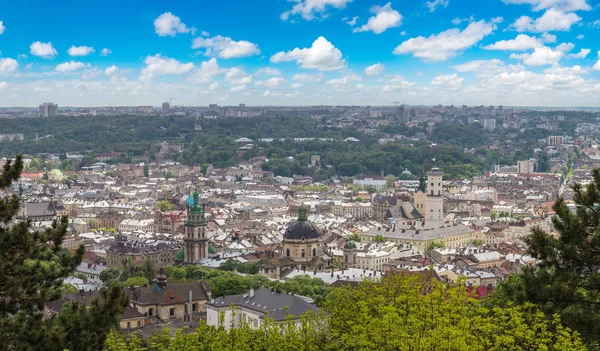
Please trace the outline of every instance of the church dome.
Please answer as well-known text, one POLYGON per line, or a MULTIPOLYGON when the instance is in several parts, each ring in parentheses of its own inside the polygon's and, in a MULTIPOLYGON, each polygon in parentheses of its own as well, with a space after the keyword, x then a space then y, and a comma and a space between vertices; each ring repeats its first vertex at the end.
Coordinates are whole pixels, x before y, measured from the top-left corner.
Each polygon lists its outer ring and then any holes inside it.
POLYGON ((321 234, 319 230, 316 225, 311 222, 307 220, 306 208, 302 205, 299 210, 299 215, 298 220, 290 225, 287 229, 284 235, 284 240, 306 240, 319 238, 321 234))
POLYGON ((346 242, 344 246, 344 249, 356 249, 356 245, 354 241, 352 240, 350 240, 346 242))

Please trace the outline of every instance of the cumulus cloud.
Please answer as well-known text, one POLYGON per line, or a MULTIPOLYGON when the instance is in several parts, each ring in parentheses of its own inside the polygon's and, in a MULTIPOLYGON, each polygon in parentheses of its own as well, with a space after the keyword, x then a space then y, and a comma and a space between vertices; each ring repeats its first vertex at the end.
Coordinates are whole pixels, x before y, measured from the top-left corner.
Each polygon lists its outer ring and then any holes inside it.
POLYGON ((104 70, 104 74, 108 76, 112 76, 113 75, 117 72, 118 68, 117 66, 113 65, 104 70))
POLYGON ((303 86, 303 84, 301 83, 293 83, 293 84, 289 86, 293 89, 297 89, 303 86))
POLYGON ((509 4, 526 4, 531 5, 533 11, 539 11, 553 7, 561 10, 566 11, 591 10, 591 7, 588 5, 586 0, 503 0, 504 3, 509 4))
POLYGON ((456 55, 460 52, 471 47, 480 41, 486 36, 492 33, 498 27, 495 25, 503 20, 500 18, 496 18, 488 22, 484 21, 472 22, 462 31, 457 28, 449 29, 438 34, 433 34, 428 37, 419 36, 419 37, 408 39, 395 48, 393 54, 403 54, 412 53, 414 57, 420 58, 430 61, 444 61, 456 55))
POLYGON ((556 49, 556 50, 564 52, 569 52, 573 49, 575 45, 572 43, 562 43, 554 48, 556 49))
POLYGON ((3 25, 3 21, 0 21, 0 35, 4 33, 5 29, 5 26, 3 25))
POLYGON ((227 70, 225 74, 225 81, 226 81, 234 85, 246 85, 252 83, 252 76, 246 72, 242 68, 234 67, 227 70))
POLYGON ((323 80, 325 76, 321 73, 311 74, 302 73, 300 74, 294 74, 292 78, 292 80, 303 82, 319 82, 323 80))
POLYGON ((55 71, 63 73, 72 72, 89 66, 90 65, 82 62, 78 62, 71 60, 71 61, 60 64, 59 64, 55 67, 55 71))
POLYGON ((598 51, 598 56, 599 60, 597 61, 593 67, 594 70, 600 71, 600 51, 598 51))
POLYGON ((267 80, 259 81, 258 81, 254 84, 258 86, 263 86, 271 88, 283 85, 285 82, 284 78, 278 77, 274 77, 267 80))
POLYGON ((348 17, 344 17, 342 20, 342 21, 351 26, 355 26, 359 17, 360 16, 355 16, 350 19, 348 17))
POLYGON ((219 88, 220 86, 221 85, 217 82, 213 82, 211 85, 210 83, 209 90, 213 91, 219 88))
POLYGON ((583 48, 577 53, 567 55, 568 58, 574 58, 585 59, 587 56, 591 51, 592 50, 588 49, 583 48))
POLYGON ((4 74, 16 72, 18 68, 19 65, 17 61, 11 58, 0 58, 0 74, 4 74))
POLYGON ((154 22, 155 32, 160 36, 174 36, 179 33, 187 33, 191 31, 180 19, 179 17, 175 16, 170 12, 165 12, 155 19, 154 22))
POLYGON ((32 55, 40 57, 46 59, 51 59, 55 58, 58 54, 56 50, 53 46, 51 42, 45 43, 39 42, 41 41, 36 41, 30 45, 30 52, 32 55))
POLYGON ((319 37, 313 42, 311 47, 302 49, 296 48, 291 51, 285 52, 278 52, 270 58, 271 62, 276 63, 290 61, 296 61, 300 67, 310 69, 316 69, 322 71, 329 71, 341 69, 345 67, 345 61, 342 57, 342 52, 324 37, 319 37))
POLYGON ((214 77, 220 74, 222 74, 227 71, 219 66, 216 58, 211 58, 210 60, 202 62, 198 68, 193 71, 188 80, 189 82, 194 83, 208 83, 212 82, 214 77))
POLYGON ((584 39, 584 35, 580 34, 581 35, 577 35, 576 38, 577 39, 582 40, 580 39, 584 39))
POLYGON ((519 34, 515 39, 507 40, 502 40, 490 45, 484 46, 483 49, 490 50, 499 50, 522 51, 532 49, 543 46, 542 40, 538 38, 529 36, 525 34, 519 34))
POLYGON ((195 38, 192 44, 192 49, 202 48, 206 48, 205 55, 210 56, 217 56, 224 59, 233 58, 245 57, 260 54, 260 51, 258 45, 245 40, 235 41, 228 37, 218 36, 206 38, 202 37, 195 38))
POLYGON ((384 65, 380 63, 378 63, 365 68, 365 70, 364 71, 366 75, 371 76, 376 76, 382 73, 385 69, 384 65))
POLYGON ((553 64, 557 63, 564 57, 564 52, 558 49, 554 50, 548 47, 544 47, 536 48, 533 53, 515 54, 511 54, 510 57, 512 59, 518 59, 522 60, 525 65, 530 66, 539 66, 553 64))
POLYGON ((112 51, 111 50, 107 48, 103 48, 101 51, 100 55, 104 57, 105 57, 112 53, 112 51))
POLYGON ((521 16, 510 26, 519 32, 537 32, 560 31, 569 31, 572 25, 580 21, 581 17, 574 13, 567 13, 555 8, 547 9, 542 16, 534 20, 534 19, 528 16, 521 16))
POLYGON ((399 12, 391 8, 391 2, 387 2, 384 6, 375 6, 371 7, 370 12, 376 15, 369 18, 366 24, 354 29, 353 32, 359 32, 372 31, 376 34, 380 34, 387 30, 387 29, 400 26, 403 17, 399 12))
POLYGON ((94 52, 96 52, 95 51, 93 47, 83 46, 73 46, 67 50, 67 51, 70 56, 86 56, 94 52))
POLYGON ((328 10, 333 9, 344 9, 348 3, 352 2, 352 0, 297 0, 295 5, 289 10, 282 13, 280 17, 284 21, 289 19, 290 17, 299 16, 308 21, 315 19, 324 18, 328 17, 328 10))
POLYGON ((332 85, 346 85, 350 83, 350 82, 362 80, 358 76, 348 75, 338 79, 331 79, 325 82, 325 84, 332 85))
POLYGON ((386 85, 381 88, 383 91, 388 92, 393 92, 403 90, 411 87, 415 85, 415 82, 402 81, 386 85))
POLYGON ((147 56, 144 62, 147 65, 141 70, 140 80, 150 80, 158 76, 170 74, 181 74, 189 72, 194 68, 194 64, 190 62, 191 63, 182 63, 172 58, 164 57, 159 54, 152 56, 147 56))
POLYGON ((244 85, 237 85, 239 86, 235 86, 230 89, 231 92, 240 92, 245 90, 246 88, 246 86, 244 85))
POLYGON ((265 67, 260 69, 253 74, 256 76, 281 76, 282 74, 282 72, 278 69, 269 67, 265 67))
POLYGON ((455 73, 451 75, 443 75, 437 76, 432 80, 431 85, 444 86, 460 86, 464 80, 464 78, 459 76, 455 73))
POLYGON ((8 83, 4 81, 3 81, 1 82, 0 83, 0 91, 5 91, 8 87, 8 83))
POLYGON ((453 66, 454 69, 460 72, 474 72, 480 70, 490 71, 498 69, 500 67, 504 66, 504 61, 497 59, 493 59, 491 60, 476 60, 453 66))
POLYGON ((449 3, 449 0, 434 0, 432 1, 427 1, 426 3, 426 7, 430 10, 428 11, 433 12, 439 7, 444 7, 444 8, 448 7, 449 3))

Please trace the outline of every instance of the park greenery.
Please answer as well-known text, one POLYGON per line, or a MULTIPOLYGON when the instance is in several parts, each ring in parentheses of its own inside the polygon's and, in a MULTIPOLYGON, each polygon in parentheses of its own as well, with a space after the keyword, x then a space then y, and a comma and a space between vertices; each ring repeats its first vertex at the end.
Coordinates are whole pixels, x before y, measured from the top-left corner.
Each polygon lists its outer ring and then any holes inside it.
MULTIPOLYGON (((116 152, 120 154, 107 163, 128 162, 139 162, 146 157, 155 161, 163 141, 181 142, 186 146, 184 152, 175 156, 176 160, 187 165, 204 165, 203 174, 210 163, 215 167, 235 166, 241 160, 262 155, 268 158, 262 169, 273 172, 277 176, 308 175, 319 181, 330 179, 333 175, 348 176, 385 173, 398 179, 418 179, 417 175, 435 165, 444 169, 447 178, 471 178, 489 170, 492 164, 513 164, 518 160, 537 157, 540 171, 547 170, 547 157, 532 153, 537 139, 545 137, 547 133, 507 131, 492 136, 477 123, 442 122, 435 126, 432 133, 428 133, 426 125, 411 127, 393 123, 381 127, 378 133, 401 133, 408 137, 419 134, 430 135, 429 140, 413 141, 408 139, 380 145, 376 135, 362 133, 356 130, 364 123, 358 121, 355 126, 340 128, 329 127, 320 121, 303 116, 299 117, 290 111, 290 115, 281 116, 270 113, 258 118, 206 120, 194 117, 150 116, 142 118, 134 116, 81 116, 75 124, 72 117, 56 116, 51 124, 40 118, 16 119, 7 119, 2 127, 5 132, 24 133, 26 140, 0 144, 0 156, 14 157, 18 152, 34 156, 44 153, 53 153, 61 155, 58 164, 36 156, 28 166, 32 170, 57 167, 64 171, 74 171, 96 162, 95 153, 116 152), (483 147, 487 141, 512 139, 524 145, 512 153, 483 147), (241 159, 236 153, 236 148, 242 145, 234 141, 241 137, 249 137, 260 148, 247 152, 241 159), (294 141, 290 138, 331 138, 336 141, 294 141), (319 167, 310 167, 310 158, 313 154, 321 156, 319 167), (83 158, 68 158, 66 152, 82 154, 83 158), (349 136, 361 140, 355 143, 342 141, 349 136), (474 154, 464 152, 465 147, 475 149, 474 154), (274 138, 273 142, 261 142, 261 138, 274 138), (202 126, 201 132, 194 129, 195 123, 202 126), (37 135, 49 136, 32 141, 37 135), (284 142, 278 138, 287 138, 284 142)), ((145 165, 144 176, 149 177, 149 169, 145 165)), ((165 178, 173 177, 167 171, 165 178)))

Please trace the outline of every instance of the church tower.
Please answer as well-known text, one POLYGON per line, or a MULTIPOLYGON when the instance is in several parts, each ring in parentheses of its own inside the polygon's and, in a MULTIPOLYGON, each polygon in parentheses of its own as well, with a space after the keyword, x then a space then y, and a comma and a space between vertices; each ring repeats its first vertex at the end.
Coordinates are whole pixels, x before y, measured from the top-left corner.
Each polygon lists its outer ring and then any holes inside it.
POLYGON ((442 185, 443 171, 438 168, 432 168, 427 174, 428 178, 426 208, 426 214, 425 216, 426 220, 435 221, 441 221, 444 219, 443 208, 443 189, 442 185))
POLYGON ((18 195, 19 201, 19 209, 17 214, 16 219, 25 221, 26 219, 27 221, 27 198, 23 193, 23 185, 19 183, 19 191, 18 195))
POLYGON ((358 262, 357 259, 357 249, 356 245, 354 241, 350 240, 345 243, 343 250, 344 263, 344 268, 355 268, 358 262))
POLYGON ((426 217, 427 208, 426 210, 427 201, 427 186, 425 176, 422 172, 419 182, 419 186, 417 190, 414 195, 414 207, 424 219, 426 217))
POLYGON ((191 264, 198 263, 200 259, 207 258, 208 254, 208 248, 207 225, 204 206, 199 205, 199 195, 197 191, 194 191, 193 196, 193 202, 187 204, 187 219, 185 225, 184 250, 184 264, 191 264))

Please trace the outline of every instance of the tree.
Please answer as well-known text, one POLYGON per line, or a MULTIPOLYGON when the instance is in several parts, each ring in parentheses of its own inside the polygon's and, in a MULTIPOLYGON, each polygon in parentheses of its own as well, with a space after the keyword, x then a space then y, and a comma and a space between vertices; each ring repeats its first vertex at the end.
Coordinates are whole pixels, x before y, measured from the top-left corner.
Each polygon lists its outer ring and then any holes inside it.
POLYGON ((385 177, 386 181, 386 187, 392 189, 390 188, 394 188, 394 185, 396 180, 395 176, 391 175, 389 175, 385 177))
MULTIPOLYGON (((15 350, 51 350, 64 347, 73 350, 94 350, 101 349, 109 329, 117 323, 119 316, 127 304, 127 298, 120 287, 103 290, 102 296, 92 300, 90 309, 74 303, 66 304, 69 309, 65 314, 61 313, 58 318, 44 318, 45 305, 49 302, 59 299, 64 292, 63 279, 71 275, 82 259, 84 251, 83 245, 73 253, 61 247, 69 225, 67 216, 53 222, 51 227, 43 231, 31 231, 29 222, 10 223, 19 209, 19 199, 14 194, 0 198, 0 274, 0 344, 4 349, 15 350)), ((23 165, 21 157, 17 156, 14 161, 7 161, 0 176, 0 188, 6 188, 19 178, 23 165)))
POLYGON ((428 245, 427 249, 428 251, 431 250, 438 248, 444 248, 445 246, 444 242, 440 241, 431 241, 428 245))
POLYGON ((101 272, 99 276, 100 279, 105 286, 109 286, 112 282, 117 280, 120 274, 120 269, 119 269, 115 267, 109 267, 101 272))
POLYGON ((173 172, 168 171, 164 173, 166 174, 164 175, 167 180, 174 177, 175 176, 171 173, 173 172))
POLYGON ((173 204, 166 200, 161 200, 153 206, 153 209, 156 210, 158 209, 164 212, 168 211, 172 211, 176 209, 176 208, 173 204))
POLYGON ((494 222, 496 220, 497 216, 498 216, 496 211, 495 210, 491 210, 490 215, 491 221, 494 222))
POLYGON ((354 241, 356 242, 360 242, 361 240, 360 234, 357 232, 352 233, 349 237, 349 239, 354 241))
POLYGON ((480 239, 474 239, 472 242, 473 245, 477 247, 480 247, 484 245, 484 241, 480 239))
POLYGON ((149 166, 146 162, 143 167, 143 171, 144 177, 148 178, 149 176, 149 166))
POLYGON ((562 198, 557 199, 553 207, 556 214, 552 221, 558 235, 552 235, 538 227, 534 228, 529 236, 525 238, 529 253, 537 262, 537 266, 525 268, 523 272, 501 284, 497 293, 500 303, 504 303, 508 300, 521 304, 529 302, 537 304, 550 317, 557 313, 565 325, 580 332, 592 349, 599 349, 598 337, 600 333, 600 231, 598 227, 600 220, 600 212, 597 207, 600 202, 600 169, 593 169, 593 182, 585 187, 577 183, 572 187, 576 209, 573 213, 562 198))
POLYGON ((137 277, 132 277, 123 282, 122 284, 124 287, 135 286, 148 286, 149 282, 148 278, 143 277, 135 276, 137 277))
POLYGON ((373 239, 374 242, 383 243, 387 241, 383 235, 379 234, 377 234, 373 239))

